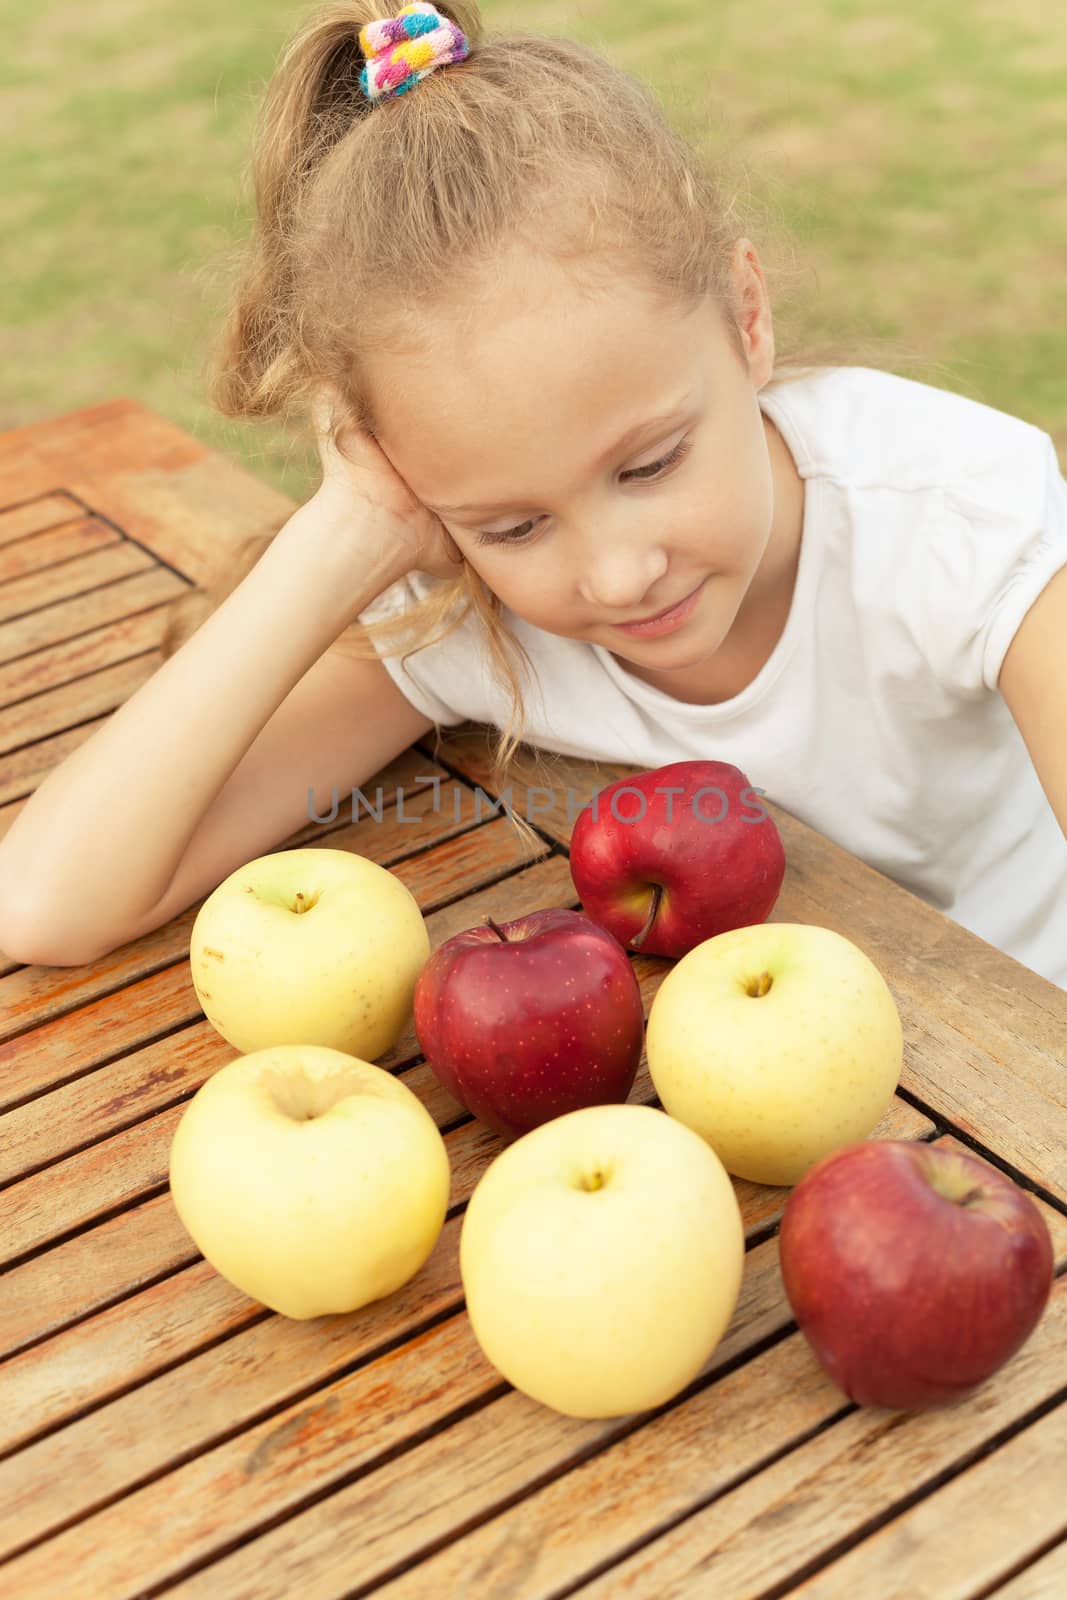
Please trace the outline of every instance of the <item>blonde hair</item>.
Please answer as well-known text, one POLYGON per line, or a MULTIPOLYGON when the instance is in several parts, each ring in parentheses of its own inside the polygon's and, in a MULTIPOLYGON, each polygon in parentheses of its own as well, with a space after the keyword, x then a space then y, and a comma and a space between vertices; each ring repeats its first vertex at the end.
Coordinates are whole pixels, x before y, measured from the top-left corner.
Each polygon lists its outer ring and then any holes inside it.
MULTIPOLYGON (((332 0, 307 17, 286 46, 263 100, 252 161, 257 216, 252 234, 239 253, 237 287, 208 370, 208 398, 227 417, 306 416, 318 385, 330 384, 348 410, 335 418, 335 435, 347 422, 375 431, 372 397, 361 384, 363 359, 372 349, 412 347, 437 306, 474 303, 479 281, 503 248, 524 240, 537 252, 570 265, 592 289, 598 276, 632 275, 666 309, 689 310, 709 296, 721 308, 733 343, 743 353, 729 257, 737 238, 758 237, 771 304, 799 274, 775 204, 755 197, 734 151, 706 159, 668 123, 652 90, 583 42, 528 32, 487 35, 475 3, 453 0, 437 8, 458 23, 471 47, 466 62, 441 68, 400 96, 371 104, 360 90, 359 29, 387 12, 373 0, 332 0)), ((473 612, 496 674, 509 688, 513 711, 491 754, 495 783, 526 773, 540 781, 551 776, 539 750, 520 760, 525 711, 518 671, 529 672, 530 660, 502 618, 499 600, 467 563, 456 580, 443 580, 400 617, 349 626, 329 648, 362 659, 388 654, 399 637, 420 639, 402 657, 446 637, 473 612)), ((273 534, 226 552, 223 577, 178 602, 162 647, 170 655, 256 564, 273 534)), ((795 350, 776 361, 771 383, 789 382, 819 367, 885 359, 886 344, 795 350)), ((511 816, 524 838, 533 831, 511 816)))

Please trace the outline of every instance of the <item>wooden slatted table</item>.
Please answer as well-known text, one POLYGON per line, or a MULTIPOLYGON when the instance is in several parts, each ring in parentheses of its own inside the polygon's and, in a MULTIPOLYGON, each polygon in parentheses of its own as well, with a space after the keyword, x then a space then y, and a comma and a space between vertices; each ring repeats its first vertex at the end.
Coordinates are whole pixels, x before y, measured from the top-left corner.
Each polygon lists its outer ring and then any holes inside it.
MULTIPOLYGON (((904 1018, 905 1063, 898 1097, 875 1135, 958 1143, 991 1159, 1033 1192, 1054 1236, 1058 1276, 1046 1315, 1024 1349, 971 1400, 946 1411, 907 1415, 855 1408, 824 1377, 791 1319, 778 1274, 776 1229, 787 1192, 737 1181, 749 1249, 734 1322, 698 1380, 666 1408, 609 1422, 567 1419, 513 1391, 482 1357, 465 1314, 456 1254, 464 1204, 501 1145, 435 1083, 410 1031, 380 1064, 401 1074, 444 1132, 454 1180, 448 1219, 431 1259, 405 1288, 359 1313, 294 1323, 231 1288, 197 1253, 174 1211, 166 1178, 170 1140, 191 1094, 235 1053, 205 1020, 189 978, 188 946, 195 906, 163 928, 84 968, 19 967, 0 953, 0 1586, 6 1600, 268 1597, 511 1600, 805 1596, 805 1600, 1062 1600, 1067 1591, 1067 995, 961 929, 776 807, 789 867, 774 919, 819 922, 855 939, 886 975, 904 1018)), ((274 531, 293 509, 285 499, 144 408, 121 399, 5 435, 0 447, 0 823, 4 830, 44 775, 156 670, 168 602, 205 578, 219 544, 274 531)), ((477 792, 490 793, 486 730, 466 724, 439 747, 420 742, 377 776, 394 811, 306 827, 278 848, 323 843, 364 854, 392 869, 419 899, 435 945, 483 918, 578 902, 568 872, 565 806, 538 816, 541 844, 530 852, 477 792)), ((567 784, 584 797, 632 768, 567 763, 567 784)), ((646 1011, 669 962, 635 957, 646 1011)), ((644 1060, 631 1099, 657 1104, 644 1060)))

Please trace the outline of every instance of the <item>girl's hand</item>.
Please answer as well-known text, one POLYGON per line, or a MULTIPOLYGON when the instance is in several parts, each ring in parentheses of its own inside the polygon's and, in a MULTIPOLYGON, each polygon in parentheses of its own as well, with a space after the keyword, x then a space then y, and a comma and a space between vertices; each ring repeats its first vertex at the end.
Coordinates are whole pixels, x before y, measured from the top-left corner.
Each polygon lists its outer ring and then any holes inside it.
POLYGON ((420 502, 373 437, 357 427, 346 427, 339 433, 336 447, 330 437, 330 422, 335 402, 329 391, 320 390, 312 404, 311 412, 324 480, 313 499, 344 520, 359 523, 371 517, 381 533, 383 513, 385 520, 384 538, 395 539, 401 573, 414 569, 454 580, 461 574, 464 557, 438 517, 420 502))

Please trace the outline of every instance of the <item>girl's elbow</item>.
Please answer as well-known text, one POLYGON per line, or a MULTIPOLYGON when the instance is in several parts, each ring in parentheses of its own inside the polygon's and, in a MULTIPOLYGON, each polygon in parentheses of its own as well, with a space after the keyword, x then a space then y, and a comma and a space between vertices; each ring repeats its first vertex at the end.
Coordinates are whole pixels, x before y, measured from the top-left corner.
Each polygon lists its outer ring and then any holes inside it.
POLYGON ((47 930, 0 915, 0 950, 11 961, 19 965, 50 967, 79 967, 91 963, 101 952, 82 949, 77 944, 49 934, 47 930))

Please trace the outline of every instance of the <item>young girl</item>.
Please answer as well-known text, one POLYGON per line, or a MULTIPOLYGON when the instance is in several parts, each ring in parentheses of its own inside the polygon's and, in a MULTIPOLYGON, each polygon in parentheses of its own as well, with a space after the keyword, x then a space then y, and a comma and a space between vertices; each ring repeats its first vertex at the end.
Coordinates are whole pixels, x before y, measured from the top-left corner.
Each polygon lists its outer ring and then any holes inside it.
POLYGON ((77 965, 160 925, 308 823, 310 802, 360 786, 430 728, 473 719, 497 730, 497 777, 505 779, 518 746, 650 768, 698 756, 733 761, 765 795, 1051 981, 1067 987, 1067 491, 1048 433, 972 400, 867 366, 777 359, 761 258, 716 180, 664 121, 650 92, 584 44, 527 34, 486 39, 474 4, 414 4, 383 20, 367 0, 337 0, 307 21, 286 50, 267 96, 256 162, 258 228, 218 361, 213 397, 227 415, 269 415, 303 404, 317 427, 324 481, 187 641, 33 796, 0 849, 0 946, 17 959, 77 965))

